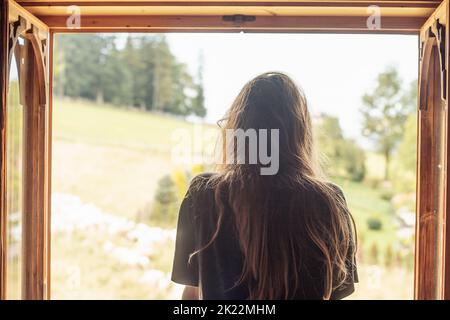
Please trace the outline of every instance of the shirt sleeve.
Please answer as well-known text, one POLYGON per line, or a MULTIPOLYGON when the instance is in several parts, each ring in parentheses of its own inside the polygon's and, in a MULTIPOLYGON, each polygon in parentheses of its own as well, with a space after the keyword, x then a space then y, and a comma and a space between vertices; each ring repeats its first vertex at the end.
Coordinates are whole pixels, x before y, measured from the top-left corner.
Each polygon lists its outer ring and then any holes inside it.
POLYGON ((177 231, 175 246, 175 252, 171 278, 174 282, 185 285, 194 286, 198 286, 198 263, 197 254, 190 259, 191 254, 196 251, 196 241, 193 217, 193 202, 189 190, 180 207, 178 220, 177 231))

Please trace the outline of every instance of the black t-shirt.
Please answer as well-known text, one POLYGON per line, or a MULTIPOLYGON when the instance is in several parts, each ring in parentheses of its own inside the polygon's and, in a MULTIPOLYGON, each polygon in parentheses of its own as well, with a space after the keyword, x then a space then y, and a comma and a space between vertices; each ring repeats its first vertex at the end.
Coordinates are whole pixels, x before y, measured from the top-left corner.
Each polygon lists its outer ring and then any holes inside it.
MULTIPOLYGON (((249 298, 248 285, 244 282, 236 285, 242 272, 243 264, 243 257, 238 240, 234 231, 231 208, 226 207, 221 228, 216 238, 210 246, 191 257, 192 253, 202 248, 209 242, 217 228, 217 215, 214 198, 214 189, 205 184, 212 174, 202 174, 194 179, 181 205, 179 213, 172 277, 172 281, 180 284, 200 287, 201 299, 227 299, 244 300, 249 298)), ((315 259, 306 257, 305 267, 301 277, 301 284, 295 297, 297 299, 323 299, 323 284, 324 278, 323 269, 315 259)), ((333 292, 331 299, 341 299, 354 292, 354 283, 358 281, 354 256, 348 258, 349 277, 344 284, 333 292)), ((338 187, 336 191, 343 195, 338 187)), ((311 198, 311 194, 305 196, 311 198)))

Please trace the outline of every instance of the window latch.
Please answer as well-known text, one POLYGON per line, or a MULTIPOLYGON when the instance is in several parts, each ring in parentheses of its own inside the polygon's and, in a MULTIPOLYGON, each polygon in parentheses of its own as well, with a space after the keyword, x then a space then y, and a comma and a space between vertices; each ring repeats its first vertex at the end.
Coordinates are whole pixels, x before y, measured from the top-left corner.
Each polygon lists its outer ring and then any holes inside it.
POLYGON ((232 22, 237 24, 241 24, 247 22, 252 22, 256 20, 256 17, 254 16, 238 14, 234 14, 236 15, 226 15, 222 17, 222 20, 228 22, 232 22))

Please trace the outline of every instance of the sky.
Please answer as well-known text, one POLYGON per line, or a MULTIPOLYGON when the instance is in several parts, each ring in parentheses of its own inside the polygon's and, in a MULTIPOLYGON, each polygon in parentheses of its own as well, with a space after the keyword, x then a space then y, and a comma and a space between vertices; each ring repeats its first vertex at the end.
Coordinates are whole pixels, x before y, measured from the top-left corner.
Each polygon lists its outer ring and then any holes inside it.
MULTIPOLYGON (((348 34, 279 34, 241 33, 166 33, 171 49, 177 60, 186 64, 191 74, 196 76, 200 59, 203 61, 203 83, 207 113, 206 122, 216 123, 225 113, 244 84, 256 75, 268 71, 281 71, 290 75, 305 92, 312 115, 326 113, 337 116, 346 136, 366 145, 367 141, 362 136, 360 111, 362 96, 375 88, 377 75, 392 65, 397 68, 406 90, 410 82, 418 78, 418 37, 414 35, 348 34)), ((122 43, 126 35, 121 35, 122 43)))
POLYGON ((200 56, 204 62, 203 81, 205 93, 205 105, 208 111, 207 121, 215 122, 222 117, 244 84, 254 76, 267 71, 282 71, 291 76, 304 91, 309 102, 310 109, 313 115, 324 112, 338 117, 346 136, 364 142, 361 133, 361 118, 359 112, 361 105, 361 97, 375 88, 377 75, 390 66, 397 67, 406 89, 411 81, 416 80, 418 75, 418 38, 414 35, 353 35, 331 34, 270 34, 234 33, 222 34, 218 33, 200 34, 172 33, 167 36, 172 51, 180 62, 186 63, 191 74, 196 75, 200 56))

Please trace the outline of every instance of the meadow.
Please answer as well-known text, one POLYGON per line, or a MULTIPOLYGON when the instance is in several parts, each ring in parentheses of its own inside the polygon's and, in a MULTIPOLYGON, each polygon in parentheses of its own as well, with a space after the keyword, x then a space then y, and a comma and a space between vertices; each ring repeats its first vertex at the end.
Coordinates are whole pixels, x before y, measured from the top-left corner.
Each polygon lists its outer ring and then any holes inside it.
MULTIPOLYGON (((178 170, 187 169, 173 160, 172 151, 174 142, 173 133, 181 129, 194 135, 197 125, 179 118, 132 109, 108 106, 79 101, 55 99, 53 115, 53 165, 52 188, 54 194, 75 196, 82 204, 78 207, 94 206, 108 217, 121 217, 124 225, 134 224, 114 232, 98 231, 98 221, 95 229, 81 227, 70 231, 55 232, 52 248, 53 271, 52 292, 54 298, 176 298, 180 288, 167 283, 170 273, 173 250, 173 238, 169 237, 154 247, 152 252, 139 254, 148 256, 148 262, 129 264, 116 260, 109 252, 115 252, 112 247, 132 250, 137 240, 129 236, 130 232, 137 228, 143 212, 152 206, 159 179, 178 170), (152 282, 142 280, 157 274, 165 279, 167 287, 155 291, 152 282)), ((412 298, 412 272, 410 267, 402 264, 386 267, 387 254, 398 241, 395 211, 391 201, 384 196, 383 191, 367 182, 382 175, 384 168, 382 159, 374 153, 367 153, 368 178, 366 182, 356 182, 340 178, 333 179, 344 191, 348 204, 356 223, 360 242, 359 257, 363 262, 359 266, 360 283, 353 298, 412 298), (382 229, 371 229, 366 221, 375 216, 382 224, 382 229), (378 259, 372 262, 367 256, 374 256, 378 259)), ((162 230, 174 230, 175 226, 154 225, 162 230)), ((217 130, 209 124, 203 124, 206 130, 217 130)), ((64 207, 59 207, 60 215, 64 216, 64 207)))

